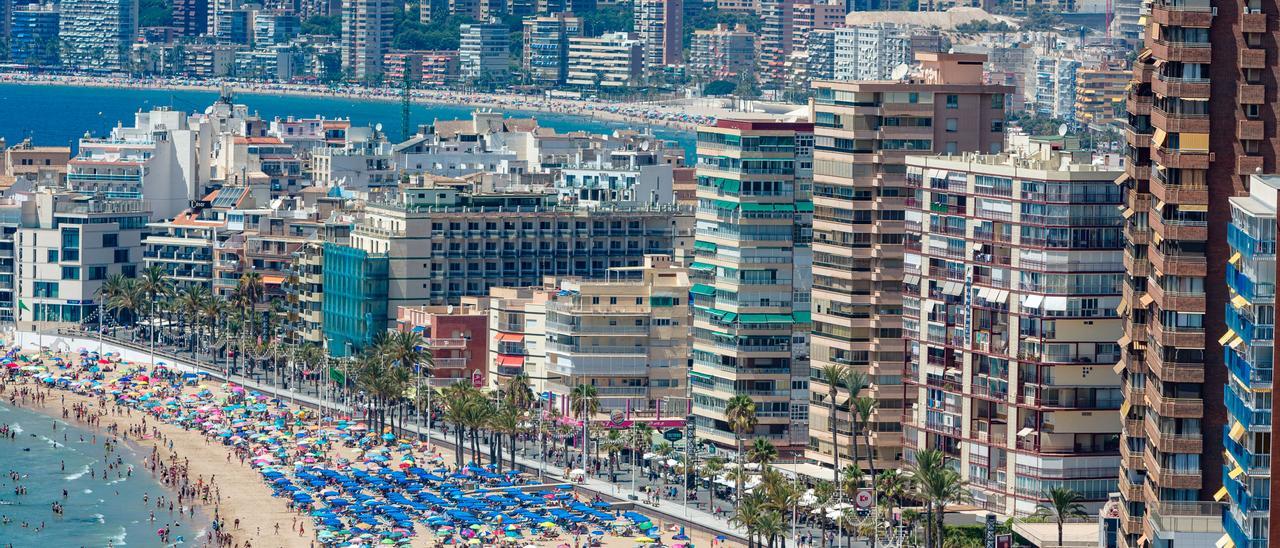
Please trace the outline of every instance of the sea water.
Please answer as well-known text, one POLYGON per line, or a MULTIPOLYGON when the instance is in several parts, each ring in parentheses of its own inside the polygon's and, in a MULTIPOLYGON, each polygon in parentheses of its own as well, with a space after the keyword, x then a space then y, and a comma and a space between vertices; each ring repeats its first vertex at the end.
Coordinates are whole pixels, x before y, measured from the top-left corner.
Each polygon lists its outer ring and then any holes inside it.
MULTIPOLYGON (((36 145, 73 146, 87 131, 96 137, 104 137, 117 122, 132 127, 135 112, 163 106, 186 112, 202 112, 218 98, 214 91, 103 88, 43 85, 0 84, 0 135, 12 145, 30 135, 36 145)), ((277 117, 307 117, 319 115, 331 118, 350 118, 353 124, 372 126, 380 122, 394 141, 399 139, 401 128, 401 106, 398 102, 333 96, 329 97, 275 95, 245 92, 237 94, 235 100, 267 120, 277 117)), ((609 133, 618 128, 641 129, 634 125, 556 113, 529 113, 511 109, 503 111, 509 116, 536 117, 540 125, 562 132, 575 131, 609 133)), ((436 120, 470 119, 473 108, 455 105, 415 104, 411 106, 411 122, 414 126, 428 124, 436 120)), ((694 132, 654 126, 652 132, 660 138, 678 142, 688 155, 693 155, 694 132)))
MULTIPOLYGON (((208 528, 209 520, 198 509, 194 518, 180 518, 169 514, 167 501, 176 499, 142 465, 145 450, 126 443, 119 444, 110 458, 123 457, 125 470, 132 465, 134 473, 118 477, 115 470, 108 470, 103 443, 108 438, 99 431, 95 445, 94 433, 32 411, 0 405, 0 424, 6 424, 17 433, 14 439, 0 438, 0 515, 9 520, 0 524, 0 547, 78 547, 135 546, 150 547, 165 546, 155 532, 168 523, 174 532, 168 545, 173 547, 178 536, 184 537, 186 546, 198 545, 197 537, 208 528), (15 482, 9 478, 12 471, 25 476, 16 483, 27 488, 26 495, 15 494, 15 482), (60 517, 51 510, 53 502, 60 502, 65 510, 60 517), (163 510, 156 507, 157 496, 168 496, 163 510), (109 477, 101 478, 105 469, 109 477)), ((56 401, 56 393, 49 399, 56 401)))

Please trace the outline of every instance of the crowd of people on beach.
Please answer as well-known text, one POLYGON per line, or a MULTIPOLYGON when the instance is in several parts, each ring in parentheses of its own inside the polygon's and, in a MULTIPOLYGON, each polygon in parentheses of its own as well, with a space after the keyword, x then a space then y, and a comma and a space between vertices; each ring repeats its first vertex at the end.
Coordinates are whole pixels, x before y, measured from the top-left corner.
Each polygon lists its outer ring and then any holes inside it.
MULTIPOLYGON (((410 95, 416 102, 545 112, 645 125, 660 126, 683 130, 692 130, 699 126, 714 123, 715 116, 691 111, 687 104, 654 102, 622 102, 590 97, 576 98, 560 98, 541 95, 528 95, 502 91, 467 91, 444 89, 414 89, 410 95)), ((237 91, 255 93, 334 96, 365 100, 399 100, 402 90, 394 87, 369 87, 352 84, 330 85, 304 83, 280 83, 180 77, 114 77, 16 73, 0 72, 0 83, 20 83, 151 89, 215 90, 224 84, 232 85, 237 91)))

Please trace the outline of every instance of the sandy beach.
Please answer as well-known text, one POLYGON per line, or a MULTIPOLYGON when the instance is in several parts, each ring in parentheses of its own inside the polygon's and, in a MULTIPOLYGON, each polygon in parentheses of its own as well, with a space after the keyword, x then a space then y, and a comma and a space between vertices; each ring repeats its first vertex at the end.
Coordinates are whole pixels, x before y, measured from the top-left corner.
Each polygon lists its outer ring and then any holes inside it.
MULTIPOLYGON (((707 104, 693 104, 686 102, 661 102, 619 103, 589 99, 568 99, 497 92, 472 92, 414 89, 411 101, 421 104, 436 104, 532 112, 543 112, 645 126, 658 126, 691 132, 701 125, 713 123, 717 116, 731 114, 728 110, 707 104)), ((320 97, 340 97, 362 100, 400 102, 400 90, 389 88, 372 88, 357 86, 334 87, 305 84, 279 84, 258 82, 149 78, 122 78, 0 73, 0 84, 50 85, 128 89, 219 91, 224 82, 237 92, 320 97)))
MULTIPOLYGON (((183 462, 188 480, 213 481, 218 496, 202 506, 203 515, 219 517, 231 539, 225 546, 247 547, 252 546, 309 547, 322 545, 316 538, 316 527, 310 515, 291 508, 288 498, 275 495, 263 476, 262 462, 246 461, 244 454, 232 454, 231 448, 213 435, 168 423, 138 409, 119 404, 106 395, 94 396, 53 388, 36 380, 35 375, 5 376, 0 386, 11 404, 75 423, 105 437, 122 432, 133 433, 125 442, 137 444, 140 455, 158 451, 162 462, 183 462), (12 397, 22 391, 32 396, 25 399, 12 397), (44 394, 43 404, 34 398, 36 394, 44 394), (138 439, 143 431, 148 437, 138 439)), ((175 396, 184 399, 203 392, 205 401, 228 395, 236 387, 213 381, 203 381, 185 386, 175 396)), ((320 456, 321 463, 359 462, 369 448, 333 445, 320 456)), ((376 446, 394 461, 405 458, 434 459, 452 463, 454 454, 437 446, 430 455, 414 449, 392 453, 376 446)), ((440 539, 425 525, 419 523, 414 526, 415 534, 407 544, 411 546, 440 546, 440 539)), ((555 540, 532 538, 520 541, 518 545, 557 546, 566 545, 573 540, 560 534, 555 540)), ((609 535, 601 539, 601 546, 636 546, 632 538, 609 535)), ((689 530, 690 541, 700 547, 712 546, 710 533, 689 530)), ((658 517, 652 524, 667 537, 678 531, 678 527, 658 517)), ((53 356, 45 356, 43 360, 33 357, 30 363, 51 364, 53 356)), ((73 363, 79 357, 69 354, 58 355, 65 363, 73 363)), ((204 546, 207 539, 187 543, 204 546)), ((302 427, 314 431, 319 425, 302 427)), ((583 495, 578 500, 590 500, 583 495)))

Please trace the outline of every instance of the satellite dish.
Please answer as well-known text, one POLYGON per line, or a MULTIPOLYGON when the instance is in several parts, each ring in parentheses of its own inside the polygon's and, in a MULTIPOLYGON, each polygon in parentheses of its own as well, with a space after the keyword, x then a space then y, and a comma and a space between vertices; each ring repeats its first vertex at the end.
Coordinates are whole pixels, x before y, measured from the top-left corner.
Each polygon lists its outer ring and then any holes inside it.
POLYGON ((1060 124, 1060 125, 1057 132, 1059 136, 1065 136, 1068 132, 1068 126, 1064 123, 1065 124, 1060 124))
POLYGON ((890 80, 902 80, 906 76, 910 69, 909 65, 902 63, 894 67, 891 73, 890 80))
POLYGON ((640 143, 640 149, 643 151, 648 151, 650 148, 650 142, 646 140, 640 143))
POLYGON ((383 126, 381 123, 377 123, 374 128, 376 132, 380 132, 383 130, 383 126))

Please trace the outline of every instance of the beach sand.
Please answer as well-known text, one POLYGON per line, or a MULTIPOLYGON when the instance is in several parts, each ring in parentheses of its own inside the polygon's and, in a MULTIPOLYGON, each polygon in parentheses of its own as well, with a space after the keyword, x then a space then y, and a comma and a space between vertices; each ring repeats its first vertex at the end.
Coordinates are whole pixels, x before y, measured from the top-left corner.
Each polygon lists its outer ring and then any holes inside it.
MULTIPOLYGON (((705 104, 695 104, 683 100, 675 101, 618 103, 599 100, 555 98, 499 92, 467 92, 425 89, 412 91, 412 102, 420 104, 435 104, 506 110, 553 113, 642 126, 657 126, 692 132, 700 125, 713 122, 715 117, 728 117, 736 114, 727 109, 705 104), (682 120, 683 116, 694 117, 694 121, 682 120)), ((184 79, 140 79, 98 78, 0 73, 0 84, 50 85, 128 89, 158 89, 204 91, 220 91, 221 82, 203 82, 184 79)), ((396 102, 400 101, 399 90, 388 88, 368 88, 352 86, 333 88, 318 85, 241 82, 227 82, 235 92, 318 97, 343 97, 353 99, 396 102)))
MULTIPOLYGON (((123 432, 132 426, 142 426, 145 415, 147 428, 158 428, 164 439, 129 440, 138 446, 141 454, 150 454, 152 447, 160 447, 160 454, 166 458, 174 452, 179 460, 189 459, 189 477, 215 478, 221 497, 216 510, 236 542, 243 546, 246 541, 256 547, 317 547, 314 525, 310 518, 289 509, 284 498, 274 496, 258 471, 234 456, 228 459, 228 448, 220 443, 209 442, 199 433, 161 422, 135 409, 131 414, 115 414, 99 405, 99 399, 68 391, 41 389, 49 395, 44 406, 18 401, 13 404, 53 417, 71 421, 86 429, 104 434, 107 427, 115 422, 123 432), (96 425, 76 420, 76 416, 61 417, 63 407, 70 409, 77 403, 104 414, 96 425), (299 536, 296 523, 304 523, 305 533, 299 536), (239 529, 233 527, 236 519, 240 520, 239 529), (279 535, 274 531, 277 524, 281 526, 279 535)), ((668 540, 677 528, 654 512, 639 508, 640 512, 655 518, 654 523, 668 540)), ((411 546, 436 547, 436 538, 420 524, 411 546)), ((573 542, 572 536, 562 533, 558 539, 549 541, 529 539, 520 545, 555 546, 573 542)), ((710 547, 712 534, 690 529, 685 532, 698 547, 710 547)), ((637 545, 632 539, 608 535, 603 540, 604 547, 627 547, 637 545)), ((358 449, 338 447, 331 453, 332 457, 358 458, 358 449)), ((221 391, 221 383, 206 382, 183 390, 193 392, 208 388, 216 393, 221 391)), ((445 462, 453 463, 453 452, 438 446, 435 451, 445 457, 445 462)), ((21 384, 6 383, 9 388, 39 388, 34 382, 21 384)), ((213 517, 216 511, 210 504, 201 508, 206 516, 213 517)), ((108 402, 106 407, 114 409, 115 404, 108 402)))

